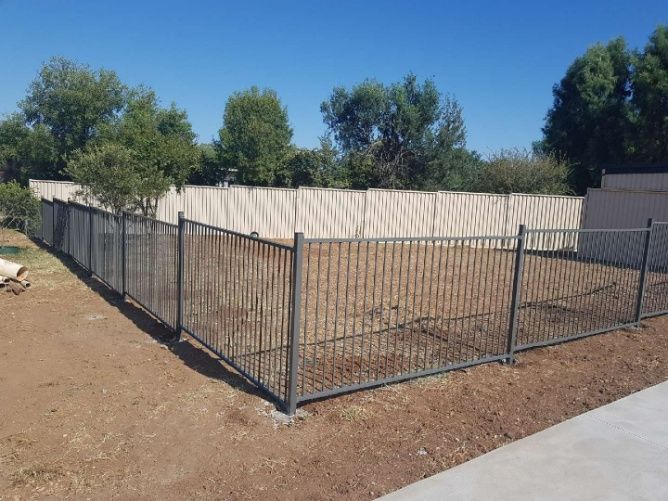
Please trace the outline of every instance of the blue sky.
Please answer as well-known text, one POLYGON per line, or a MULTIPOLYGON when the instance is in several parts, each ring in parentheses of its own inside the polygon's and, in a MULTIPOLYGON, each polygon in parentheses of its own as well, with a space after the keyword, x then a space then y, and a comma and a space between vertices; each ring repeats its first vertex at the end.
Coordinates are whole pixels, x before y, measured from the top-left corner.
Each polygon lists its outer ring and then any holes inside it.
POLYGON ((146 84, 154 88, 165 104, 173 102, 186 109, 201 142, 209 141, 221 126, 225 101, 232 92, 254 85, 275 88, 288 110, 297 146, 315 146, 325 129, 319 107, 335 85, 350 86, 370 76, 386 83, 400 80, 409 71, 421 78, 432 77, 441 91, 455 96, 463 107, 470 147, 484 154, 503 147, 527 147, 540 137, 544 116, 552 101, 551 86, 561 78, 570 62, 592 44, 623 35, 632 47, 643 47, 649 34, 659 23, 668 23, 668 7, 665 1, 537 2, 482 2, 339 0, 226 2, 166 1, 0 0, 0 114, 12 112, 44 60, 60 54, 91 66, 114 69, 128 85, 146 84))

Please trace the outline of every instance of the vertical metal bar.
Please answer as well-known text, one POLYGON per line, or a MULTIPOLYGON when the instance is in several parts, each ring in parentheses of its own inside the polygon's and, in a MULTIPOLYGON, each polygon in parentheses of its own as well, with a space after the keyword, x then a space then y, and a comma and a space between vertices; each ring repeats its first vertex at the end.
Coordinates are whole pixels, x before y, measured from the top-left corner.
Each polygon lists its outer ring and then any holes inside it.
POLYGON ((299 358, 299 331, 301 311, 301 289, 303 257, 304 233, 295 233, 294 238, 293 270, 292 305, 292 317, 290 322, 289 379, 288 397, 286 405, 288 415, 294 415, 296 411, 297 401, 298 368, 299 358))
POLYGON ((654 228, 654 222, 653 218, 649 218, 647 225, 648 230, 647 230, 644 244, 640 274, 638 291, 636 304, 635 321, 639 327, 642 315, 643 305, 646 283, 646 279, 650 246, 654 228))
POLYGON ((178 213, 178 250, 177 273, 177 311, 176 334, 175 341, 179 342, 180 340, 183 322, 183 301, 184 279, 184 251, 185 247, 184 242, 184 213, 180 210, 178 213))
POLYGON ((514 354, 516 342, 519 307, 521 292, 521 284, 525 251, 526 230, 525 225, 520 224, 517 239, 517 248, 513 280, 512 298, 510 308, 510 322, 507 340, 507 346, 506 351, 508 364, 514 362, 514 354))

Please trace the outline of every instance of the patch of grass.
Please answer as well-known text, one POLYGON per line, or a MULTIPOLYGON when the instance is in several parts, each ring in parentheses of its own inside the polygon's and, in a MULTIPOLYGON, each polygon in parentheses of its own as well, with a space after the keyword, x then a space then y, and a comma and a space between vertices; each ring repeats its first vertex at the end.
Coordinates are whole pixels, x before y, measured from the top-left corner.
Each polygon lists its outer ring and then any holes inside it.
POLYGON ((367 409, 363 407, 357 406, 352 406, 347 408, 340 410, 339 414, 345 420, 350 422, 366 420, 371 416, 371 412, 367 409))
POLYGON ((20 232, 14 230, 0 229, 0 243, 7 245, 14 245, 20 248, 18 255, 6 256, 5 258, 11 261, 20 263, 28 268, 29 272, 28 280, 46 288, 50 290, 62 285, 66 282, 73 283, 77 281, 77 277, 69 271, 65 265, 54 255, 39 247, 20 232))

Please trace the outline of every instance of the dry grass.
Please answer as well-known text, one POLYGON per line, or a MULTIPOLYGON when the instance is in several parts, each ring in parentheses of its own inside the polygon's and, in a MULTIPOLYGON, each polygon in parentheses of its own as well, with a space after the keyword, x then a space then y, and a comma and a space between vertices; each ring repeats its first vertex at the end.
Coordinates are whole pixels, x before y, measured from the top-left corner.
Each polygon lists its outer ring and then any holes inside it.
POLYGON ((347 421, 352 422, 358 421, 362 421, 367 419, 371 416, 371 412, 367 409, 363 407, 359 406, 352 406, 340 410, 340 416, 347 421))
POLYGON ((14 230, 4 229, 0 229, 0 244, 17 246, 20 250, 17 255, 6 256, 6 259, 17 262, 27 267, 30 273, 28 280, 32 281, 32 277, 39 276, 39 281, 32 284, 51 290, 63 285, 63 281, 73 284, 79 282, 76 276, 69 272, 67 268, 60 259, 53 254, 46 252, 41 249, 33 242, 27 239, 23 233, 14 230))

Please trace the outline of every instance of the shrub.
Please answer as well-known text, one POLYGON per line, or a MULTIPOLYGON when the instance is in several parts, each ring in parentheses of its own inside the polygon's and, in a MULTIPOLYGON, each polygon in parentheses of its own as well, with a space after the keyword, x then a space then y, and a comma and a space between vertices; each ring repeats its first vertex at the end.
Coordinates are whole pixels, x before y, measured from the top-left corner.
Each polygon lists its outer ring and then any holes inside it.
POLYGON ((40 201, 30 189, 22 186, 15 181, 5 183, 0 183, 0 226, 19 229, 27 234, 31 234, 38 228, 41 223, 41 206, 40 201))
POLYGON ((498 153, 493 154, 481 167, 473 183, 472 191, 506 194, 511 193, 550 194, 569 194, 570 190, 568 183, 569 170, 568 165, 553 156, 533 153, 523 150, 515 149, 511 150, 502 150, 498 153))

